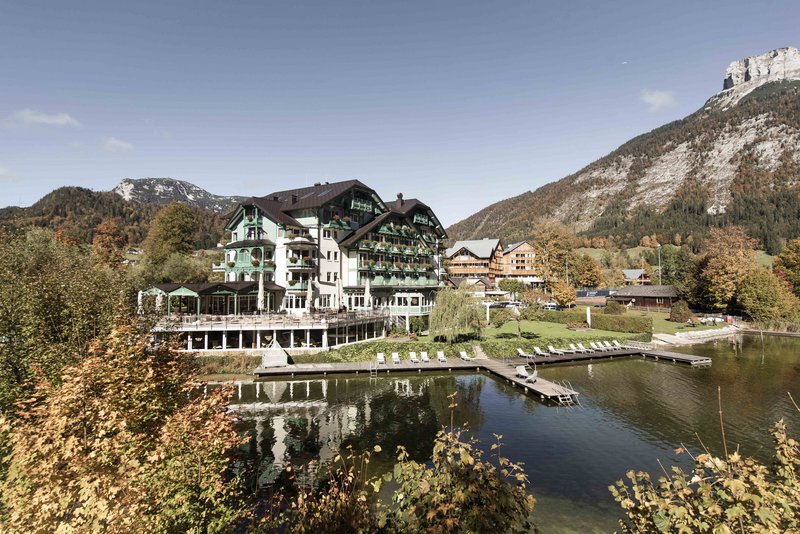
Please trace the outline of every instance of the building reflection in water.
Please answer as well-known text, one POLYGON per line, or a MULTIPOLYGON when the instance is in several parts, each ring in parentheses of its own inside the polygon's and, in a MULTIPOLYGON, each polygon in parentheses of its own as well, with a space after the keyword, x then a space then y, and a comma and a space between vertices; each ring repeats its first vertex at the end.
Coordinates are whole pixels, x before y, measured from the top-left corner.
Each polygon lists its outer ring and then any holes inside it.
MULTIPOLYGON (((370 472, 378 473, 392 468, 398 445, 406 447, 412 459, 422 461, 429 460, 435 433, 450 422, 449 393, 458 392, 454 419, 458 424, 465 423, 475 430, 481 424, 480 391, 487 377, 478 375, 402 375, 375 378, 357 377, 320 378, 274 381, 240 382, 235 384, 230 410, 238 415, 240 431, 250 438, 241 448, 240 474, 245 475, 251 486, 260 487, 284 483, 287 466, 306 466, 302 476, 314 477, 350 445, 355 451, 370 450, 377 444, 382 446, 383 452, 373 456, 370 472)), ((308 478, 302 478, 299 483, 312 483, 308 478)))

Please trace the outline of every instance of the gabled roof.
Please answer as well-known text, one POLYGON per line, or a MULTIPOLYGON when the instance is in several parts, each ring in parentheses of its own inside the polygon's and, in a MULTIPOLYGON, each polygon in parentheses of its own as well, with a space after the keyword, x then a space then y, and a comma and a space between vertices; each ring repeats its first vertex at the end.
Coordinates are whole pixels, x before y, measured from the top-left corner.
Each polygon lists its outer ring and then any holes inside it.
POLYGON ((302 225, 295 219, 289 215, 283 212, 283 203, 264 197, 253 197, 242 203, 244 205, 251 204, 260 208, 269 218, 278 223, 293 227, 301 227, 302 225))
POLYGON ((282 209, 286 211, 319 207, 332 200, 351 189, 357 187, 365 190, 369 192, 377 199, 379 199, 378 195, 370 188, 358 180, 349 180, 340 182, 326 183, 300 188, 281 191, 271 193, 261 198, 272 201, 276 201, 282 205, 282 209), (296 202, 292 203, 292 195, 296 196, 296 202))
POLYGON ((419 200, 413 198, 411 199, 396 200, 385 203, 388 209, 397 213, 406 214, 413 210, 413 208, 418 207, 422 209, 430 210, 431 208, 419 200))
POLYGON ((640 286, 629 286, 621 289, 612 295, 612 297, 645 297, 668 298, 677 298, 678 296, 677 288, 673 285, 642 285, 640 286))
POLYGON ((447 249, 446 254, 447 257, 451 257, 462 249, 466 249, 478 258, 490 258, 493 253, 499 244, 499 239, 483 239, 481 240, 473 240, 457 241, 451 248, 447 249))
POLYGON ((382 223, 395 214, 390 211, 388 211, 381 214, 359 228, 354 232, 338 243, 341 245, 347 247, 353 246, 355 244, 364 236, 369 232, 379 227, 382 223))
POLYGON ((640 278, 644 273, 644 269, 624 269, 622 270, 625 280, 635 280, 640 278))
POLYGON ((503 254, 507 254, 509 253, 523 244, 528 243, 527 241, 519 241, 521 242, 514 243, 509 245, 504 249, 503 254))

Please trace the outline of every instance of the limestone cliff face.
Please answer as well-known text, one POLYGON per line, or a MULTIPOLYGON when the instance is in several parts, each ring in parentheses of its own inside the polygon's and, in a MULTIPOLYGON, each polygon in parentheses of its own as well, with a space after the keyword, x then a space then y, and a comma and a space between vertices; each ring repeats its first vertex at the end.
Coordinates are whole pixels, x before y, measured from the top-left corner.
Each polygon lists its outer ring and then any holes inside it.
POLYGON ((574 174, 535 190, 490 206, 447 229, 451 239, 475 239, 483 237, 498 237, 507 241, 528 238, 534 224, 544 219, 555 219, 571 226, 577 231, 592 232, 616 219, 621 220, 638 208, 649 207, 657 212, 666 210, 680 193, 691 187, 702 187, 707 197, 703 208, 710 216, 725 213, 732 198, 732 186, 743 156, 755 161, 755 166, 771 172, 788 159, 800 164, 800 52, 795 48, 782 48, 731 63, 725 74, 724 89, 712 97, 700 110, 689 116, 632 139, 607 156, 596 161, 574 174))
POLYGON ((174 201, 180 202, 193 207, 204 209, 218 213, 225 213, 231 210, 234 205, 246 197, 226 196, 214 195, 203 189, 188 182, 169 178, 145 178, 135 179, 125 178, 112 190, 126 200, 146 204, 167 204, 174 201))
POLYGON ((736 104, 745 96, 757 88, 767 83, 788 80, 800 80, 800 51, 793 47, 786 47, 771 51, 767 53, 738 60, 731 63, 726 71, 722 91, 713 97, 708 103, 725 108, 736 104))

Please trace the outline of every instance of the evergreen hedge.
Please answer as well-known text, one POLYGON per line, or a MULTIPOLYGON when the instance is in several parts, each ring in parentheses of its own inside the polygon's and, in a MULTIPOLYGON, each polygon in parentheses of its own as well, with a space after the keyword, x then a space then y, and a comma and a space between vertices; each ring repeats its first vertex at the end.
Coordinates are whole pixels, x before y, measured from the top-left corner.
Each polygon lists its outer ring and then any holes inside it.
MULTIPOLYGON (((651 317, 630 315, 607 315, 600 313, 592 313, 592 327, 598 329, 617 332, 636 333, 648 333, 652 332, 653 322, 651 317)), ((557 311, 547 310, 542 313, 542 321, 563 324, 579 322, 585 322, 586 317, 584 312, 572 311, 557 311)))

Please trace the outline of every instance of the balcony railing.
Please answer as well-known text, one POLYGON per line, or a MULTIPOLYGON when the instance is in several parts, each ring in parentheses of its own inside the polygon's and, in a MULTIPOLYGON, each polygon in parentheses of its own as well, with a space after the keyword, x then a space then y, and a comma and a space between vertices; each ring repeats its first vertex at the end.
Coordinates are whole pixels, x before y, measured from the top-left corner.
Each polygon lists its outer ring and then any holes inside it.
POLYGON ((289 270, 313 269, 315 266, 315 260, 313 259, 305 260, 301 258, 297 258, 294 262, 291 258, 287 260, 287 266, 289 270))
POLYGON ((296 283, 292 284, 292 280, 286 282, 286 289, 289 291, 299 291, 308 289, 308 281, 302 280, 304 281, 293 281, 296 283))
POLYGON ((373 205, 371 201, 369 201, 358 199, 352 199, 351 204, 351 209, 367 212, 371 212, 373 209, 373 205))
POLYGON ((429 305, 409 306, 390 306, 389 308, 391 315, 403 315, 408 314, 412 315, 427 314, 431 313, 433 305, 429 305))

